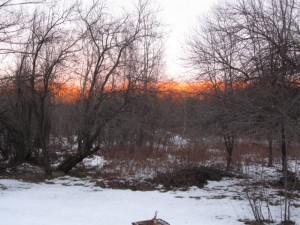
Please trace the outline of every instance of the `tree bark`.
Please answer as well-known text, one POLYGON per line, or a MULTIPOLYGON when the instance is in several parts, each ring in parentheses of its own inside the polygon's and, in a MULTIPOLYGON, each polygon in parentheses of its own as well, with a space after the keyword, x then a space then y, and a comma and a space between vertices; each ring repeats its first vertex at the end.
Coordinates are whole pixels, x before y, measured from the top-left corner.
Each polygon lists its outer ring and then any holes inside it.
POLYGON ((79 163, 82 162, 83 159, 91 155, 92 155, 98 151, 99 151, 100 147, 98 146, 88 151, 84 151, 85 153, 81 152, 83 151, 77 151, 79 152, 74 155, 72 155, 70 156, 59 165, 56 170, 64 172, 66 174, 79 163))
POLYGON ((52 178, 52 170, 50 161, 49 156, 49 154, 47 149, 43 149, 43 156, 44 170, 46 178, 52 178))
POLYGON ((273 165, 273 140, 274 139, 270 138, 268 140, 268 167, 272 167, 273 165))
POLYGON ((281 150, 282 164, 282 168, 283 176, 285 177, 287 174, 287 158, 286 141, 285 130, 284 125, 281 130, 281 150))
POLYGON ((234 142, 234 136, 232 135, 225 135, 224 138, 224 142, 226 147, 227 155, 227 161, 226 170, 230 170, 231 169, 232 157, 234 142))

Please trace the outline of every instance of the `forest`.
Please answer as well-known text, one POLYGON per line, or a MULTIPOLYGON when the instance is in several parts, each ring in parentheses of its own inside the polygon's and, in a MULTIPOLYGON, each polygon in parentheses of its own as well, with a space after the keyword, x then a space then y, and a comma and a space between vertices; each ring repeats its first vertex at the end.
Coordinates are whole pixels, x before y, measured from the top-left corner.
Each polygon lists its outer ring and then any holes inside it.
MULTIPOLYGON (((136 166, 127 166, 134 171, 141 164, 158 168, 163 166, 169 170, 194 166, 208 162, 225 172, 243 171, 243 166, 249 163, 261 163, 269 168, 279 162, 281 175, 286 189, 290 179, 300 187, 296 171, 290 171, 289 163, 299 160, 300 120, 300 2, 296 0, 244 0, 220 2, 213 7, 209 15, 202 17, 188 35, 183 45, 184 53, 180 58, 190 76, 189 80, 183 83, 165 78, 165 37, 168 31, 159 18, 160 8, 151 1, 137 1, 127 9, 115 11, 107 6, 104 1, 98 0, 89 3, 48 0, 44 1, 28 1, 0 0, 0 172, 28 164, 42 168, 44 178, 51 178, 76 172, 83 173, 82 161, 95 155, 104 157, 124 169, 127 161, 136 160, 136 166), (214 162, 216 154, 222 158, 214 162), (151 156, 154 161, 146 163, 151 156)), ((288 200, 283 221, 290 221, 288 200)))

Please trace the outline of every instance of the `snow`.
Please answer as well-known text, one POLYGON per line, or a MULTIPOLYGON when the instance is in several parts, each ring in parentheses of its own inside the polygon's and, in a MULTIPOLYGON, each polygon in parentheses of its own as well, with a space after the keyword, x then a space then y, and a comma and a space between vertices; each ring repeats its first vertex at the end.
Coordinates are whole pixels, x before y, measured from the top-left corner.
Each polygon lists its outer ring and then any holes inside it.
POLYGON ((53 184, 32 184, 11 180, 0 180, 0 185, 8 188, 0 191, 0 215, 1 219, 0 224, 11 225, 20 224, 27 225, 72 225, 82 224, 93 225, 117 225, 130 224, 135 221, 151 219, 157 210, 159 216, 173 225, 180 224, 197 224, 201 223, 210 224, 238 224, 234 210, 230 202, 222 200, 219 204, 214 204, 214 200, 204 199, 197 200, 189 197, 201 195, 201 190, 197 189, 193 189, 187 192, 179 192, 161 193, 157 191, 149 192, 135 192, 128 190, 119 190, 103 189, 97 188, 87 182, 85 186, 80 186, 71 180, 58 181, 53 184))
MULTIPOLYGON (((125 225, 130 225, 132 222, 151 219, 158 210, 158 218, 165 220, 172 225, 197 225, 201 224, 212 225, 226 225, 245 224, 237 220, 254 219, 244 190, 250 182, 259 183, 266 178, 277 181, 281 174, 278 169, 280 164, 270 168, 252 164, 253 165, 243 165, 242 169, 249 179, 224 178, 220 181, 211 181, 203 188, 192 187, 187 191, 181 191, 177 190, 165 192, 160 189, 146 192, 126 190, 106 189, 98 187, 95 180, 89 177, 83 178, 78 178, 67 176, 39 183, 31 183, 9 179, 0 179, 0 225, 125 225)), ((100 167, 107 163, 102 157, 94 156, 84 161, 84 166, 95 167, 100 167)), ((283 206, 275 204, 270 206, 272 216, 277 225, 281 221, 283 206)), ((281 197, 275 197, 278 190, 268 187, 269 201, 274 202, 282 201, 281 197)), ((296 217, 300 214, 300 208, 292 207, 291 215, 296 224, 300 224, 300 218, 296 217)), ((299 167, 299 162, 292 160, 290 167, 299 167)), ((295 199, 292 203, 299 204, 299 200, 295 199)), ((266 207, 262 212, 267 215, 266 207)))
MULTIPOLYGON (((252 219, 250 208, 246 199, 238 200, 235 197, 243 194, 243 187, 238 184, 242 181, 235 179, 224 179, 220 182, 210 182, 207 186, 202 189, 192 187, 187 191, 173 191, 167 192, 151 191, 147 192, 124 190, 103 189, 98 187, 89 178, 81 179, 67 176, 59 179, 47 181, 44 183, 35 184, 14 180, 4 179, 0 180, 0 225, 14 225, 18 224, 29 225, 129 225, 133 222, 138 221, 152 219, 156 211, 158 211, 158 218, 164 219, 172 225, 195 225, 204 224, 208 225, 243 224, 237 219, 252 219)), ((280 213, 277 208, 272 208, 273 215, 280 220, 280 213)), ((299 210, 293 214, 296 215, 300 212, 299 210)))
POLYGON ((170 139, 172 145, 179 147, 187 147, 187 146, 189 143, 188 139, 186 139, 179 135, 174 135, 171 139, 171 141, 170 139))
POLYGON ((87 167, 96 167, 100 168, 104 166, 107 162, 103 157, 95 155, 91 156, 93 157, 87 158, 86 158, 83 160, 83 164, 87 167))

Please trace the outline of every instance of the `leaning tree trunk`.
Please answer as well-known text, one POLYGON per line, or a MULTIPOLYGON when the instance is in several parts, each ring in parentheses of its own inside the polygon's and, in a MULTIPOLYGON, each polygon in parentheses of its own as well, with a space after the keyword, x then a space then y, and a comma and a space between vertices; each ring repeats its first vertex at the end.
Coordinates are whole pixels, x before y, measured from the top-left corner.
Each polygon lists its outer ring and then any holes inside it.
POLYGON ((65 173, 66 174, 79 163, 82 162, 83 159, 95 153, 100 149, 99 146, 98 146, 91 149, 88 151, 79 151, 75 154, 70 156, 63 161, 57 168, 56 170, 60 172, 61 171, 65 173))
POLYGON ((230 170, 231 169, 232 157, 234 142, 234 136, 232 135, 224 135, 224 141, 227 153, 227 161, 226 170, 230 170))

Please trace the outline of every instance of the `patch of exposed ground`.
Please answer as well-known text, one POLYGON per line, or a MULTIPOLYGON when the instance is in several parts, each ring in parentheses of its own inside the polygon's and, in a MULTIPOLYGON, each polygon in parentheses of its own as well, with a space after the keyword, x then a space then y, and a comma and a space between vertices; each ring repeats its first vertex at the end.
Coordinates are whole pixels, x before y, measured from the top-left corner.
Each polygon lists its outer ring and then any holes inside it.
MULTIPOLYGON (((88 173, 90 179, 95 182, 97 186, 105 188, 122 189, 127 189, 145 191, 158 190, 167 191, 175 189, 183 190, 187 190, 189 187, 194 186, 202 188, 206 185, 208 181, 219 181, 225 177, 235 177, 232 173, 209 167, 200 166, 202 167, 194 167, 179 169, 162 173, 159 173, 152 178, 138 179, 122 179, 115 176, 111 176, 108 174, 102 174, 102 177, 97 176, 93 177, 90 172, 85 174, 84 171, 72 171, 69 175, 80 178, 86 178, 88 173)), ((9 178, 23 180, 29 182, 40 182, 45 181, 43 170, 39 167, 31 165, 26 163, 14 168, 8 168, 0 172, 0 178, 9 178)))
POLYGON ((36 182, 34 183, 43 182, 45 179, 43 169, 37 166, 29 164, 30 163, 25 163, 16 167, 9 167, 2 170, 0 170, 0 178, 4 179, 7 178, 11 179, 22 180, 28 182, 36 182))
POLYGON ((200 167, 184 168, 173 172, 161 173, 151 180, 151 183, 156 185, 154 186, 162 185, 165 190, 180 189, 185 190, 192 186, 196 186, 197 187, 202 188, 210 181, 219 181, 225 177, 235 177, 232 173, 209 167, 200 166, 200 167))
POLYGON ((140 179, 141 180, 133 179, 117 179, 114 177, 104 176, 95 183, 99 186, 106 188, 123 189, 127 189, 145 191, 157 190, 158 189, 162 191, 167 191, 176 189, 181 190, 186 190, 191 187, 194 186, 202 188, 210 181, 219 181, 225 177, 237 177, 232 173, 209 167, 200 166, 202 167, 194 167, 179 169, 158 174, 152 178, 140 179))

